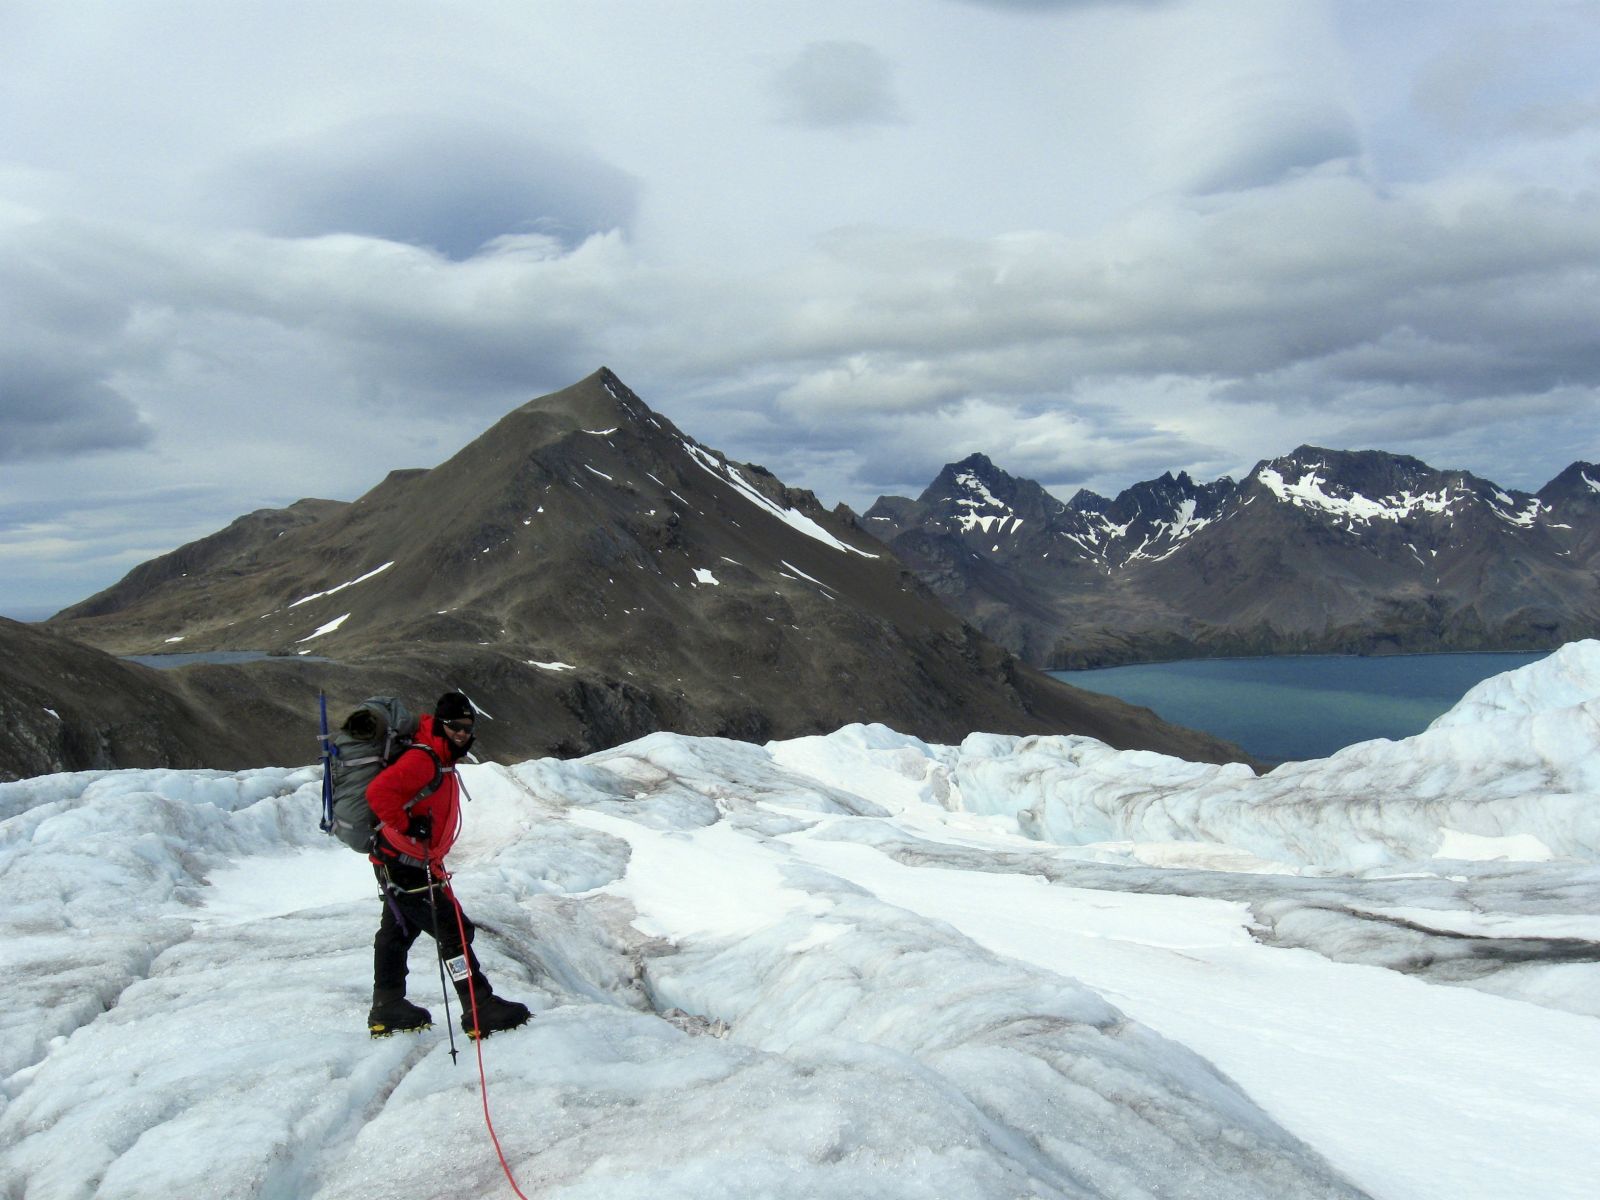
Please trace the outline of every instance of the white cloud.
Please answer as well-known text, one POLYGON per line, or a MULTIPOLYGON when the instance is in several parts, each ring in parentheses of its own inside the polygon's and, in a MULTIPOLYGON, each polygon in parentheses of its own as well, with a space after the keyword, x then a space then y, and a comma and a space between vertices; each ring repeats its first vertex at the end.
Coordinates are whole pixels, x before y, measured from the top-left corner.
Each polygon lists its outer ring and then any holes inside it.
POLYGON ((1362 141, 1325 5, 1312 3, 1284 5, 1271 0, 1195 0, 1161 23, 1159 35, 1135 65, 1145 95, 1157 98, 1150 110, 1152 174, 1168 187, 1200 194, 1269 186, 1292 175, 1334 162, 1359 160, 1363 153, 1362 141))

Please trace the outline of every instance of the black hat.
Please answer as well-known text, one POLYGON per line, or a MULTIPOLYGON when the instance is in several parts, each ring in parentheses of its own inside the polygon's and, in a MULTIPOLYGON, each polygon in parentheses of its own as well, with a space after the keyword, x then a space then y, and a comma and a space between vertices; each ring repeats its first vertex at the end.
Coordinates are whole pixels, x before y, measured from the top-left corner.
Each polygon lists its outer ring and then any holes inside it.
POLYGON ((463 718, 476 718, 476 712, 468 698, 460 692, 447 692, 439 698, 434 711, 434 716, 437 721, 442 722, 463 718))

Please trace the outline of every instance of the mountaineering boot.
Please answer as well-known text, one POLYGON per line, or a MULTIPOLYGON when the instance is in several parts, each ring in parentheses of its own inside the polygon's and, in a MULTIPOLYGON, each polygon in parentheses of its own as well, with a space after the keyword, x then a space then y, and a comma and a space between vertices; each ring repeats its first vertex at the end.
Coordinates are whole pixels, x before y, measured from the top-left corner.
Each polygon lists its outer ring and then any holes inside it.
POLYGON ((369 1032, 373 1038, 387 1037, 397 1032, 408 1032, 430 1028, 432 1024, 431 1014, 426 1009, 411 1003, 402 996, 392 997, 381 999, 375 998, 368 1017, 369 1032))
POLYGON ((520 1026, 531 1018, 530 1010, 522 1003, 508 1000, 493 994, 480 992, 477 997, 477 1011, 478 1023, 474 1023, 472 1010, 469 1002, 461 1018, 461 1025, 464 1032, 474 1039, 520 1026))

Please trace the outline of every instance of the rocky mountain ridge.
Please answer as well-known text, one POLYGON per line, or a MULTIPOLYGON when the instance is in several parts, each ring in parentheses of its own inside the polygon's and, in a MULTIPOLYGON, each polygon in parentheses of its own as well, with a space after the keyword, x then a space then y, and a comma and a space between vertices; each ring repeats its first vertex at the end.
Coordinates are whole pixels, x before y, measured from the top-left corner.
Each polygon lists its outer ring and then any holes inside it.
MULTIPOLYGON (((604 369, 570 388, 527 402, 436 468, 397 471, 353 503, 315 500, 257 513, 135 569, 116 585, 56 615, 41 632, 114 653, 257 651, 271 656, 260 663, 182 667, 186 696, 253 737, 254 758, 218 746, 217 766, 299 763, 313 758, 315 696, 321 688, 336 711, 374 693, 397 692, 423 704, 448 687, 465 689, 487 713, 482 748, 501 761, 589 752, 659 730, 760 740, 829 731, 853 721, 880 722, 934 741, 956 741, 969 732, 1084 732, 1118 746, 1148 748, 1210 761, 1242 757, 1236 748, 1164 724, 1147 711, 1064 687, 1036 672, 945 609, 920 581, 842 509, 832 512, 758 467, 737 464, 688 437, 604 369)), ((46 736, 52 718, 33 714, 46 736)))
POLYGON ((1045 667, 1080 667, 1181 657, 1324 652, 1361 653, 1548 648, 1600 632, 1600 465, 1576 462, 1534 495, 1505 488, 1464 471, 1439 471, 1408 455, 1304 447, 1259 464, 1243 479, 1199 484, 1180 472, 1137 484, 1111 499, 1082 491, 1063 503, 1032 481, 1013 478, 980 453, 946 467, 917 500, 884 496, 863 520, 955 610, 1028 661, 1045 667))

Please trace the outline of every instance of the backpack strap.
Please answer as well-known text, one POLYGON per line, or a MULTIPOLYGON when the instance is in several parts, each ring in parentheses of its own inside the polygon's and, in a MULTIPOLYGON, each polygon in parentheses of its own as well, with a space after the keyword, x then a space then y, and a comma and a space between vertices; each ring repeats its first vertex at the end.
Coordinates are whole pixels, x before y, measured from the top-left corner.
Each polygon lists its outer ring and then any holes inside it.
POLYGON ((409 813, 413 805, 435 793, 442 785, 445 772, 454 773, 454 766, 446 767, 437 752, 430 746, 421 742, 414 742, 407 749, 423 752, 430 758, 434 766, 434 775, 432 781, 413 796, 405 805, 405 810, 409 813))

